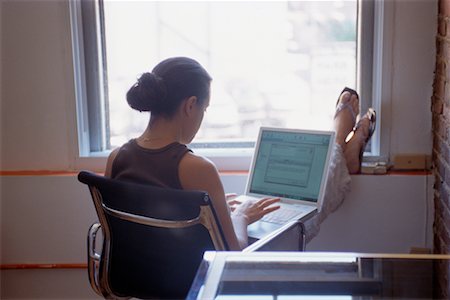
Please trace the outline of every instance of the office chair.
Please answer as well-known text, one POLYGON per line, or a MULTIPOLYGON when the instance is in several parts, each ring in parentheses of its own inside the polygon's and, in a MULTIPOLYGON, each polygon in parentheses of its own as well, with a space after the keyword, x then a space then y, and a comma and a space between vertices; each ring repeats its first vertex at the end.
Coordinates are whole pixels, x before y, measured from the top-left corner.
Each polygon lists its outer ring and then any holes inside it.
POLYGON ((185 298, 193 281, 205 250, 229 250, 215 212, 207 193, 199 191, 188 191, 163 188, 142 184, 111 179, 82 170, 78 175, 78 180, 89 187, 99 221, 91 226, 88 233, 88 270, 90 283, 96 293, 106 298, 151 298, 168 299, 185 298), (96 247, 99 228, 103 236, 102 251, 97 253, 96 247))

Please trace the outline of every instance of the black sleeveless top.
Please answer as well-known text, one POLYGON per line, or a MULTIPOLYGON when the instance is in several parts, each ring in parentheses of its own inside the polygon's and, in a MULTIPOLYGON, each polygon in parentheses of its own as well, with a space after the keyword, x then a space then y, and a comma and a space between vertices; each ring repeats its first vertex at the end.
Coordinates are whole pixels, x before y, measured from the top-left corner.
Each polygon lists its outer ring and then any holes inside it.
POLYGON ((120 148, 113 162, 112 167, 111 178, 149 184, 156 186, 173 188, 178 189, 182 189, 179 177, 178 167, 182 158, 186 153, 192 151, 186 147, 188 146, 175 142, 159 149, 147 149, 139 146, 136 140, 132 139, 120 148))

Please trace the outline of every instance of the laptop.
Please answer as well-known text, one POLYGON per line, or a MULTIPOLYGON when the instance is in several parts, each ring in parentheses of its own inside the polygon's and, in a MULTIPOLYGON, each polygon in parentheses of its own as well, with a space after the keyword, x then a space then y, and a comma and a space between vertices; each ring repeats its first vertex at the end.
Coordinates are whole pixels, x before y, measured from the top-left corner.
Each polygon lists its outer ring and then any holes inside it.
POLYGON ((301 219, 320 210, 322 205, 330 160, 335 138, 334 131, 325 131, 261 127, 259 133, 256 144, 245 193, 236 200, 245 201, 267 197, 280 198, 280 209, 265 216, 248 227, 248 237, 260 239, 291 221, 301 219))

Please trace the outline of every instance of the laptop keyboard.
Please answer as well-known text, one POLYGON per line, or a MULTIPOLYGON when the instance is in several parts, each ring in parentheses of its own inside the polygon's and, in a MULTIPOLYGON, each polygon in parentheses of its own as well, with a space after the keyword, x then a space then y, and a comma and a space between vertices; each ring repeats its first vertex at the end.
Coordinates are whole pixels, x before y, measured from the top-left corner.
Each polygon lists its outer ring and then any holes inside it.
POLYGON ((278 224, 283 224, 297 216, 302 213, 302 211, 297 209, 292 209, 285 207, 279 207, 281 208, 264 216, 261 220, 267 222, 278 224))

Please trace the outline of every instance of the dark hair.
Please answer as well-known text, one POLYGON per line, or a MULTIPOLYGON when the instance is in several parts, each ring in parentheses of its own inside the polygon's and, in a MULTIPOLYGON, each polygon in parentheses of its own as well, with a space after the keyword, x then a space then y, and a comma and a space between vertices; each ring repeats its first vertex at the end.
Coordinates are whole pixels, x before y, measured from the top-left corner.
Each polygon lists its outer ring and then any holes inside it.
POLYGON ((205 69, 195 60, 185 57, 175 57, 164 60, 154 67, 151 73, 144 73, 138 80, 129 90, 126 95, 127 101, 131 108, 141 111, 149 111, 154 115, 163 115, 167 117, 172 117, 183 100, 192 96, 196 96, 200 104, 209 97, 210 83, 212 79, 205 69))

